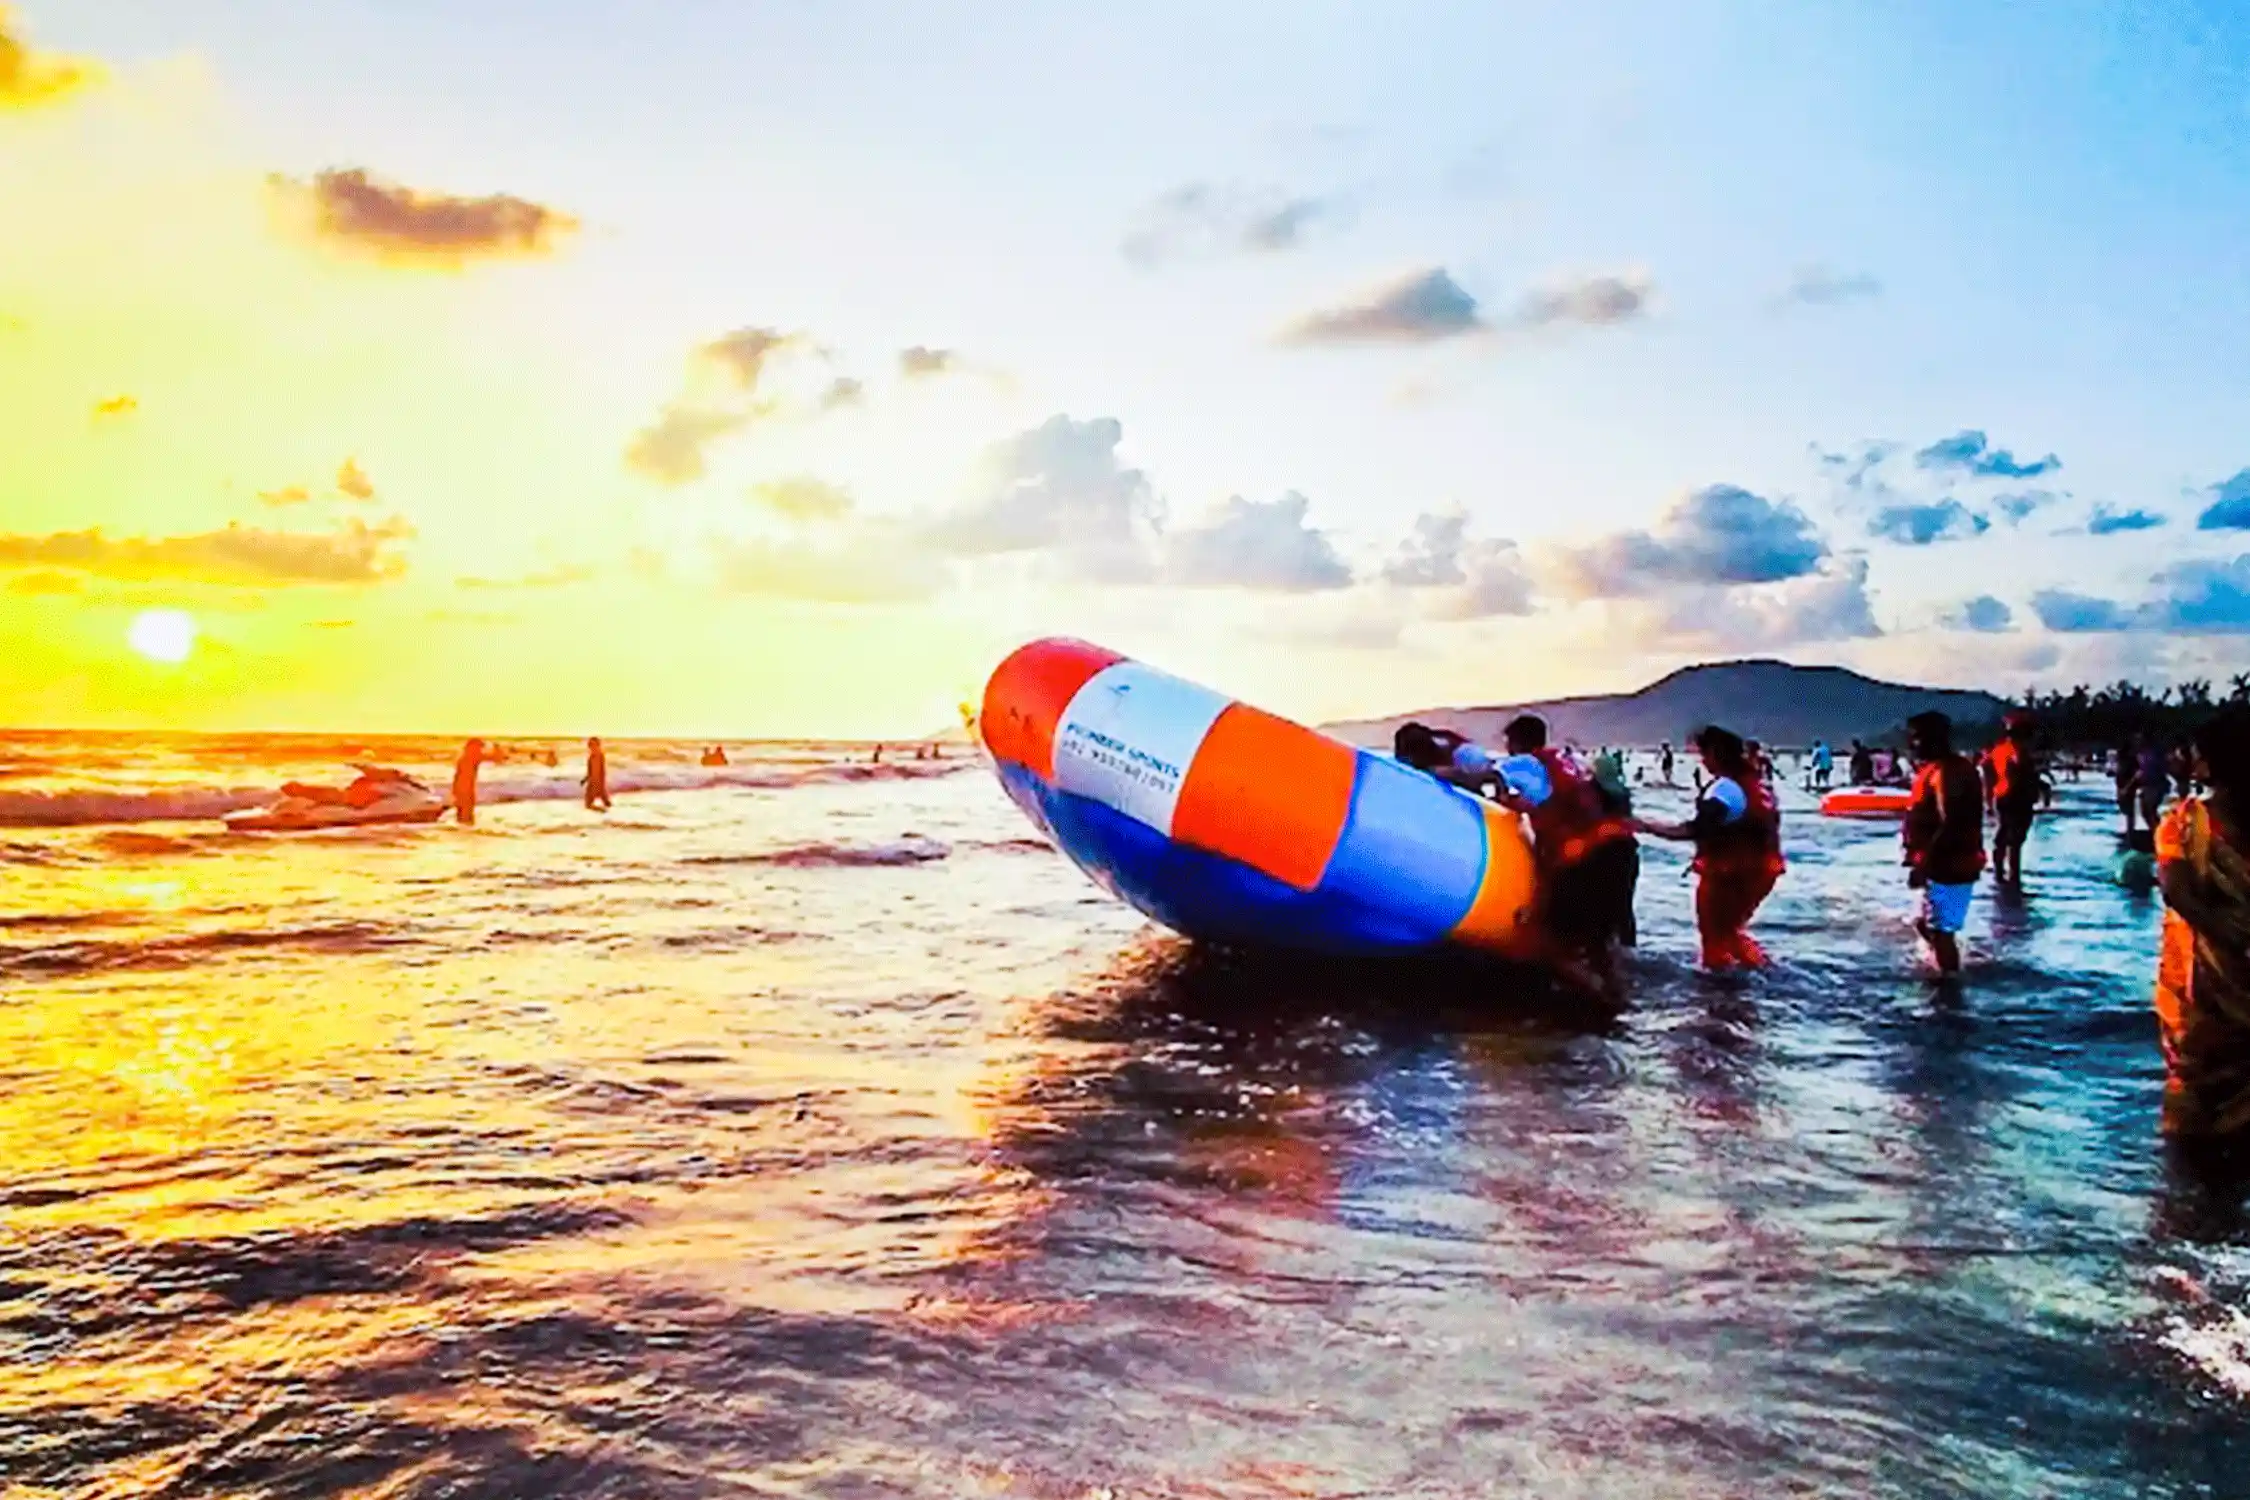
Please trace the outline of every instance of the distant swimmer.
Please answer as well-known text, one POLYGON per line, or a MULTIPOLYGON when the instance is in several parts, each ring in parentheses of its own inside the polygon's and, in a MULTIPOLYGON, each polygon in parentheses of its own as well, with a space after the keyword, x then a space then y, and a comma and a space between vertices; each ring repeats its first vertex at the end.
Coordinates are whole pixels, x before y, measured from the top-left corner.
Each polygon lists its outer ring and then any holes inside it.
POLYGON ((485 758, 485 743, 478 737, 467 740, 457 760, 452 783, 452 799, 458 824, 471 825, 475 824, 479 770, 485 758))
POLYGON ((1718 726, 1705 726, 1692 741, 1712 779, 1699 795, 1692 818, 1679 824, 1636 823, 1637 830, 1659 838, 1693 842, 1696 852, 1692 867, 1698 876, 1695 907, 1704 967, 1714 972, 1761 968, 1768 962, 1763 949, 1748 932, 1749 922, 1787 869, 1780 848, 1779 812, 1772 791, 1758 775, 1741 738, 1718 726))
POLYGON ((879 742, 874 748, 871 759, 871 764, 880 765, 882 761, 885 745, 879 742))
POLYGON ((729 764, 728 758, 722 746, 714 745, 702 755, 700 764, 705 767, 721 767, 729 764))
POLYGON ((1669 741, 1663 741, 1659 748, 1659 765, 1662 784, 1668 787, 1675 785, 1675 752, 1669 741))
POLYGON ((599 737, 590 737, 586 742, 586 768, 583 780, 585 807, 589 810, 608 811, 612 805, 608 788, 606 754, 599 737))
POLYGON ((1942 976, 1957 975, 1961 967, 1958 936, 1963 928, 1978 879, 1985 867, 1982 788, 1975 767, 1954 749, 1950 718, 1933 710, 1914 716, 1907 725, 1910 746, 1918 767, 1902 831, 1910 888, 1921 891, 1921 908, 1915 928, 1929 946, 1942 976))

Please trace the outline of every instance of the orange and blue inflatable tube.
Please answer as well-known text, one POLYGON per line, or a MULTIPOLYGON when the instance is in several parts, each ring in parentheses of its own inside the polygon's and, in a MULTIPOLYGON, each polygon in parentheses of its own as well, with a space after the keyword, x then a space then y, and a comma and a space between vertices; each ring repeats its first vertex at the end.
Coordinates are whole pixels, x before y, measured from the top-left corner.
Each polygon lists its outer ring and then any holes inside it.
POLYGON ((1096 883, 1168 928, 1192 938, 1237 945, 1373 958, 1464 948, 1518 958, 1532 953, 1533 857, 1519 817, 1416 770, 1082 641, 1049 638, 1021 647, 998 666, 987 685, 977 727, 1009 797, 1096 883))

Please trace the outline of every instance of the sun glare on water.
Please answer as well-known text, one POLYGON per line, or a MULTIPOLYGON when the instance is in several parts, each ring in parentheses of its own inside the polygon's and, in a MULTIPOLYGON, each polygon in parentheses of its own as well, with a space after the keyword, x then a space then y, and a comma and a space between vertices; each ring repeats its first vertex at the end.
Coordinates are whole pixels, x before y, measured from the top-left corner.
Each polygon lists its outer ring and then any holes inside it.
POLYGON ((135 652, 151 660, 168 663, 182 662, 191 654, 195 643, 196 627, 192 618, 183 611, 172 609, 150 609, 135 616, 127 632, 128 643, 135 652))

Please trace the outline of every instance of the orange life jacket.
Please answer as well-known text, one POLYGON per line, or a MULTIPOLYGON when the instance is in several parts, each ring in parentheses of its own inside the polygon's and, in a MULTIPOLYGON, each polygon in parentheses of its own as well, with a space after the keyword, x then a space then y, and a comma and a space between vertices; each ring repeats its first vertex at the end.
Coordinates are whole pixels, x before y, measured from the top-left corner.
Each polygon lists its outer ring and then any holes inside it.
POLYGON ((1551 796, 1529 814, 1538 859, 1551 868, 1574 864, 1608 842, 1632 837, 1628 821, 1609 812, 1599 787, 1574 762, 1549 746, 1531 752, 1548 774, 1551 796))

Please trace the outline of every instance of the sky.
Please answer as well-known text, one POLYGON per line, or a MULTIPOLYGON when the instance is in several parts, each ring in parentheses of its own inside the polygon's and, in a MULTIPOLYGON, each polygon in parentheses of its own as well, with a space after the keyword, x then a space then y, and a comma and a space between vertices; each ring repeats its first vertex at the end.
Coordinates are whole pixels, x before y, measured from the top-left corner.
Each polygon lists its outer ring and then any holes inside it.
POLYGON ((1092 4, 524 0, 32 0, 0 20, 0 724, 602 734, 911 736, 943 728, 1016 644, 1075 634, 1302 719, 1634 688, 1688 661, 1750 655, 1847 664, 1891 679, 1999 689, 2230 675, 2250 655, 2250 14, 2220 0, 2151 4, 1092 4))

